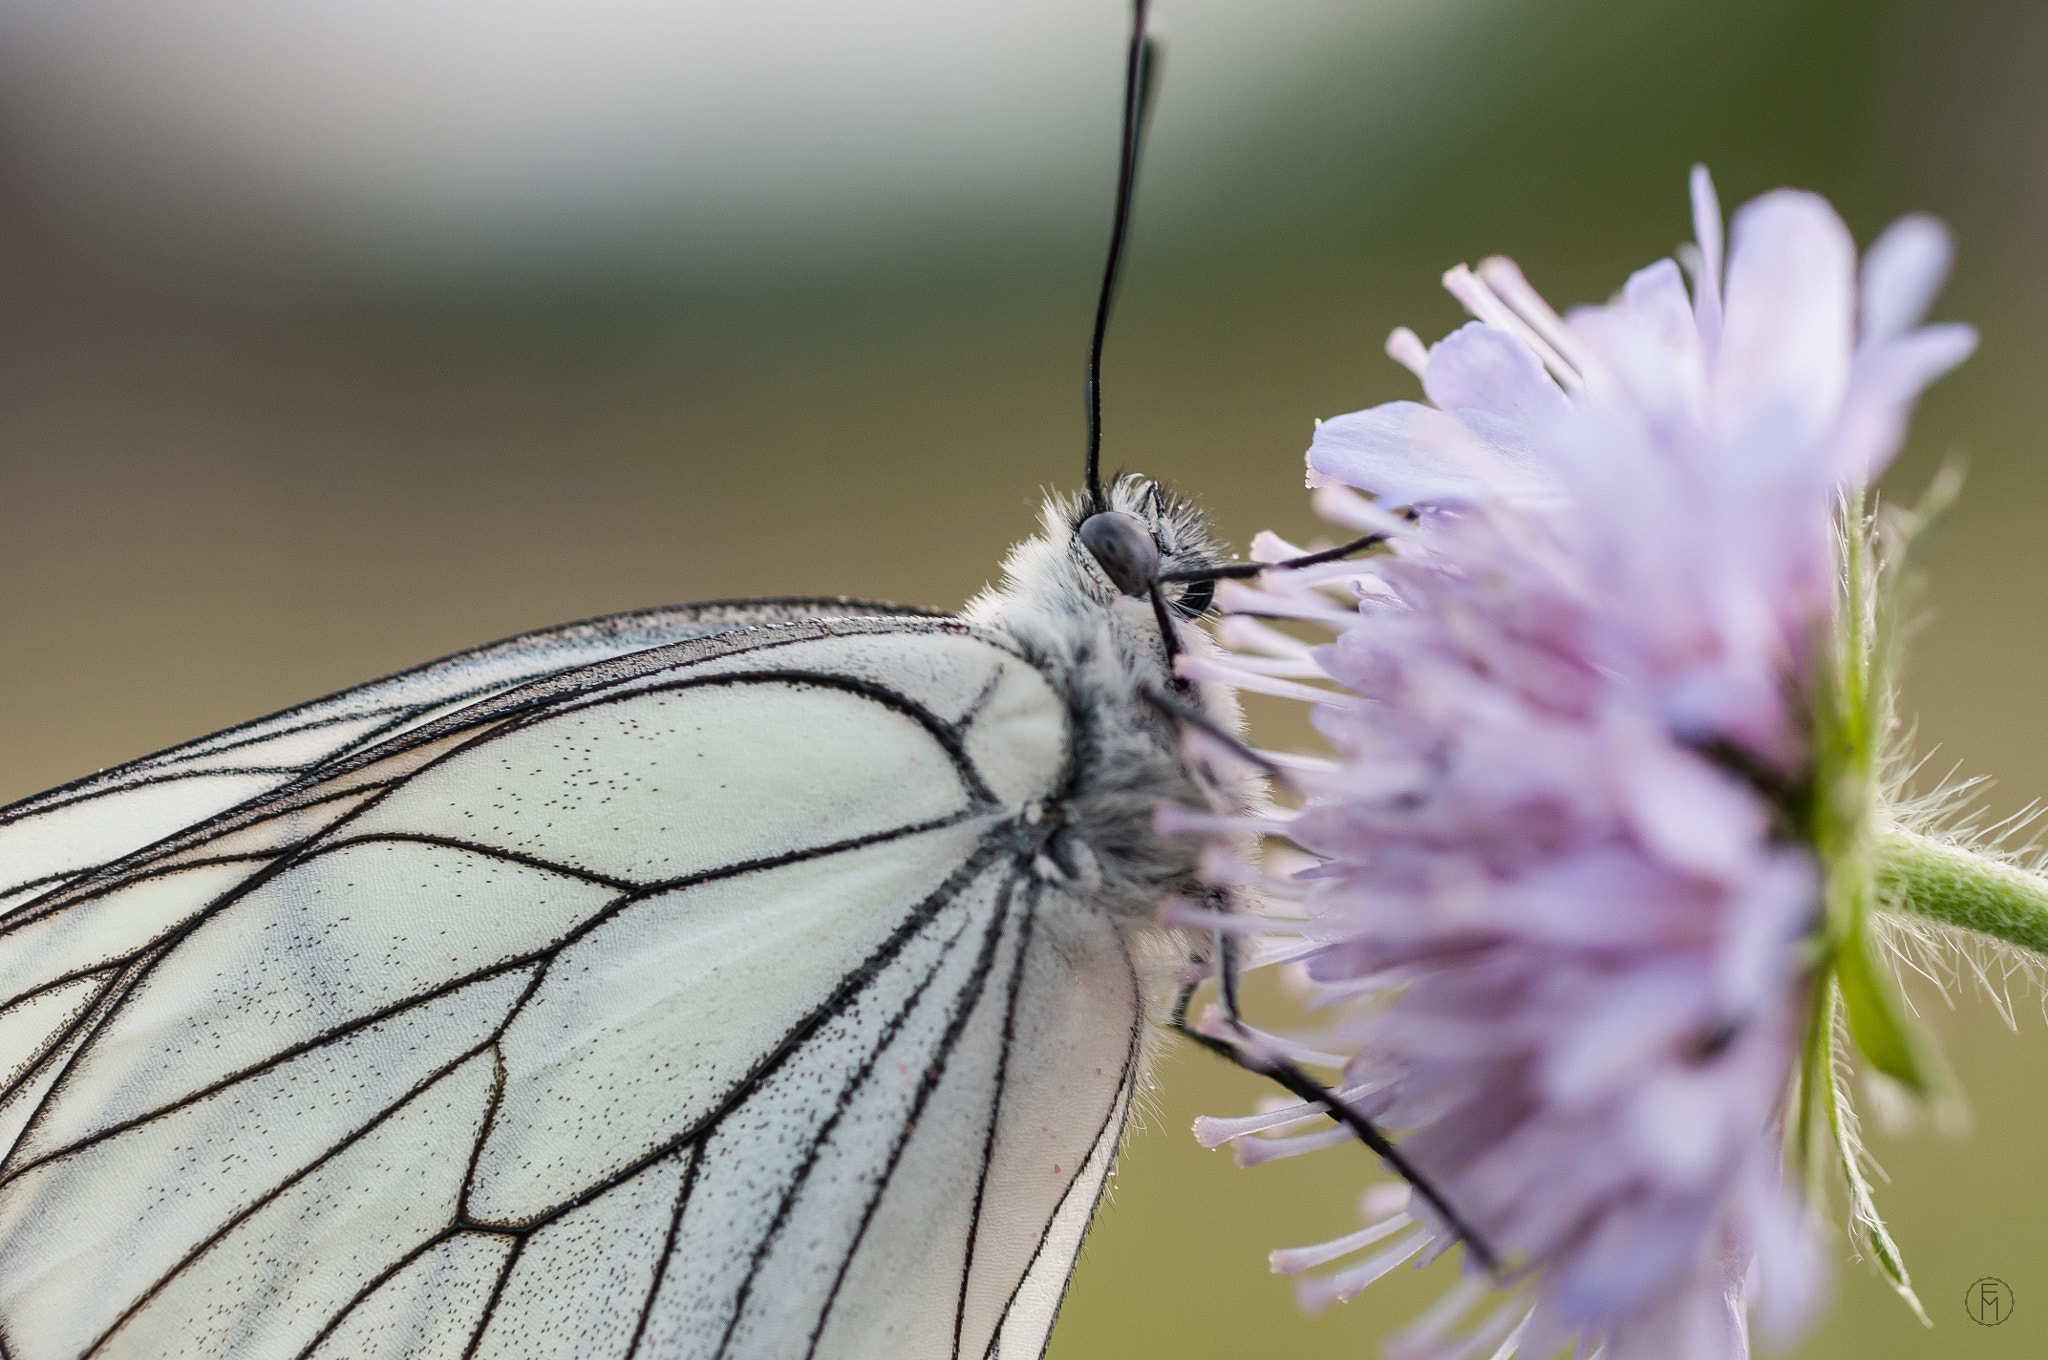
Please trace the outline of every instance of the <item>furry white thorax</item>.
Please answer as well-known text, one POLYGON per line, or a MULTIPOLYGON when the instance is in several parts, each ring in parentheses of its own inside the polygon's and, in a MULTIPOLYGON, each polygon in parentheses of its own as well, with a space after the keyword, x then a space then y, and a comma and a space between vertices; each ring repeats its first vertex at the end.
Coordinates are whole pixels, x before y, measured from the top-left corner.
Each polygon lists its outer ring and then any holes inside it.
MULTIPOLYGON (((1147 690, 1198 708, 1233 735, 1241 729, 1240 706, 1227 686, 1176 686, 1150 602, 1121 594, 1076 535, 1088 508, 1080 497, 1048 496, 1041 513, 1041 533, 1014 546, 1002 564, 1003 579, 971 601, 963 615, 971 624, 1007 635, 1041 667, 1067 701, 1073 781, 1049 814, 1065 825, 1052 844, 1048 876, 1064 876, 1081 894, 1128 926, 1150 925, 1167 897, 1203 898, 1211 894, 1197 874, 1200 837, 1164 838, 1154 828, 1154 813, 1164 802, 1239 814, 1259 796, 1257 780, 1235 763, 1191 757, 1176 723, 1145 697, 1147 690)), ((1105 490, 1106 507, 1133 514, 1152 529, 1164 571, 1226 562, 1201 512, 1144 478, 1120 477, 1105 490)), ((1173 624, 1181 651, 1204 654, 1217 650, 1204 625, 1175 617, 1173 624)))

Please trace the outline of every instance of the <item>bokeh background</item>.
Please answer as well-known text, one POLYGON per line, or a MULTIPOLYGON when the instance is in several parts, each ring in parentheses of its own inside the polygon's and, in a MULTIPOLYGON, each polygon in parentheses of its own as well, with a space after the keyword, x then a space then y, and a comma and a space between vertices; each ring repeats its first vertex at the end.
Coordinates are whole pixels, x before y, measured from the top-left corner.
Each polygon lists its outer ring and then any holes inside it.
MULTIPOLYGON (((0 800, 467 645, 570 618, 683 599, 836 592, 955 607, 1031 524, 1038 489, 1078 475, 1080 363, 1109 208, 1123 11, 1121 0, 789 0, 775 7, 646 0, 0 0, 0 800)), ((2041 558, 2048 507, 2048 9, 2019 0, 1158 0, 1171 49, 1107 377, 1108 456, 1199 492, 1236 543, 1263 526, 1313 536, 1297 471, 1312 419, 1411 391, 1379 344, 1401 322, 1433 339, 1462 319, 1435 281, 1448 265, 1506 251, 1556 303, 1598 300, 1687 235, 1686 167, 1708 161, 1730 206, 1783 183, 1825 191, 1864 241, 1903 210, 1933 210, 1960 233, 1960 270, 1939 311, 1982 327, 1982 352, 1936 389, 1886 490, 1910 498, 1945 456, 1967 455, 1970 484, 1936 557, 1936 618, 1916 645, 1906 701, 1932 765, 1996 778, 1985 805, 2005 813, 2048 791, 2048 609, 2041 558)), ((1404 1273, 1321 1319, 1300 1316, 1263 1254, 1351 1228, 1366 1159, 1332 1153, 1244 1172, 1186 1136, 1194 1114, 1248 1109, 1258 1086, 1186 1051, 1170 1057, 1086 1253, 1051 1350, 1055 1358, 1365 1354, 1445 1283, 1404 1273)), ((1855 1262, 1801 1357, 2037 1356, 2048 1347, 2048 1029, 2037 992, 2017 986, 2012 1030, 1978 996, 1917 990, 1971 1104, 1968 1132, 1875 1131, 1886 1209, 1935 1322, 1925 1331, 1855 1262), (1965 1316, 1965 1287, 1986 1274, 2009 1282, 2017 1312, 1994 1330, 1965 1316)))

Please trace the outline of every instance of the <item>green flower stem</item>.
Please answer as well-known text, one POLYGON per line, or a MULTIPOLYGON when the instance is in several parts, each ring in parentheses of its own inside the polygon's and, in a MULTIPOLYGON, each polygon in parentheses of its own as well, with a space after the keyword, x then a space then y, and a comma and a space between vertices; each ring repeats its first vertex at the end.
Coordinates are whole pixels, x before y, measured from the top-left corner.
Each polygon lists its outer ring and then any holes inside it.
POLYGON ((1908 830, 1890 829, 1877 838, 1878 899, 1888 908, 1985 935, 2048 957, 2048 878, 1908 830))

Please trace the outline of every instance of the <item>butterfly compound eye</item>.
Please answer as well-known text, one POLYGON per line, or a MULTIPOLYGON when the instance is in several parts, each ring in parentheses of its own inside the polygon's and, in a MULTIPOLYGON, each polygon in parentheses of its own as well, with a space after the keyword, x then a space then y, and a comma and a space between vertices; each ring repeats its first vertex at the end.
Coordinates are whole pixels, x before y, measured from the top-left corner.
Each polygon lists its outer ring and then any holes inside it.
POLYGON ((1147 595, 1159 569, 1159 552, 1150 530, 1135 516, 1120 511, 1102 511, 1089 516, 1079 527, 1078 536, 1116 587, 1125 595, 1142 598, 1147 595))

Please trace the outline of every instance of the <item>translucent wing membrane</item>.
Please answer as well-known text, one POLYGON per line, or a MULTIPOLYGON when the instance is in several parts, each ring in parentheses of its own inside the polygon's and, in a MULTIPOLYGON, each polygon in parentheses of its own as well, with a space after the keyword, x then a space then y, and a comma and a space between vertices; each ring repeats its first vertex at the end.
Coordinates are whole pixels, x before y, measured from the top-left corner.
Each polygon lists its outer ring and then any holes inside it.
MULTIPOLYGON (((718 1357, 1039 1356, 1120 1132, 1139 1061, 1139 996, 1119 930, 1032 872, 1043 834, 1033 804, 1060 791, 1068 758, 1064 703, 1033 667, 1001 644, 951 621, 867 618, 726 634, 565 669, 537 665, 543 647, 485 679, 487 650, 376 685, 239 730, 243 744, 304 738, 278 787, 41 891, 0 921, 0 1338, 8 1360, 138 1357, 718 1357), (376 740, 324 738, 310 731, 385 722, 376 740), (486 693, 453 713, 448 694, 486 693)), ((115 807, 234 746, 227 733, 13 810, 4 855, 33 850, 42 813, 93 798, 115 807)))
POLYGON ((924 614, 898 606, 833 598, 717 602, 634 612, 534 632, 458 654, 116 767, 0 809, 0 910, 27 900, 77 874, 299 779, 338 758, 507 689, 621 655, 726 631, 813 618, 924 614))

